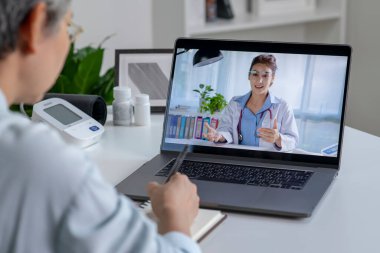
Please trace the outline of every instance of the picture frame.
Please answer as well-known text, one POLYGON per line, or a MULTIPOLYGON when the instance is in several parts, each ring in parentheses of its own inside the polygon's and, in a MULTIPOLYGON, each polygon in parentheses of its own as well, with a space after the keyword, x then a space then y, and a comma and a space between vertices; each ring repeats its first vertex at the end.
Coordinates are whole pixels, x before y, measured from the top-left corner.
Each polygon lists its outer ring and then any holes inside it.
POLYGON ((171 67, 173 54, 173 49, 115 49, 115 86, 127 86, 131 88, 132 96, 143 93, 150 95, 151 113, 161 113, 165 112, 166 106, 166 101, 169 84, 171 67))

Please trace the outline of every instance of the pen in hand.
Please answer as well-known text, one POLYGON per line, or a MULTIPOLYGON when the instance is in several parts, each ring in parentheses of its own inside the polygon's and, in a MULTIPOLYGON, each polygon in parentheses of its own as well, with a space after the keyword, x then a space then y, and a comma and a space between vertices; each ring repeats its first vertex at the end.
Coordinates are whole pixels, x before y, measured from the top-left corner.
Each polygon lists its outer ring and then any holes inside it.
MULTIPOLYGON (((179 171, 178 170, 183 162, 186 156, 189 151, 189 146, 187 143, 185 146, 184 144, 184 149, 180 152, 176 159, 175 163, 174 164, 170 170, 166 179, 164 183, 166 184, 175 173, 179 171)), ((151 203, 150 199, 149 201, 148 199, 147 201, 141 204, 140 206, 144 206, 145 209, 145 205, 151 203)))
POLYGON ((176 159, 176 160, 169 173, 166 180, 165 181, 166 184, 174 174, 178 171, 186 156, 189 151, 189 146, 187 143, 185 146, 184 144, 184 149, 181 151, 176 159))

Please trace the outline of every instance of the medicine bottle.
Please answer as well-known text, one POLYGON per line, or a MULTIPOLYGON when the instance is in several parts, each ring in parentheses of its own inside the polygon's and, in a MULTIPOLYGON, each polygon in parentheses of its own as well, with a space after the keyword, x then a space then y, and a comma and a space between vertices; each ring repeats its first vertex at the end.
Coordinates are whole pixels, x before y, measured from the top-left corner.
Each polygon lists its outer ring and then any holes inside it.
POLYGON ((127 126, 132 124, 133 112, 133 108, 131 98, 131 89, 128 87, 115 86, 113 90, 114 100, 112 104, 113 117, 113 121, 114 125, 116 125, 127 126))
POLYGON ((150 125, 150 108, 149 95, 145 94, 140 94, 135 96, 134 112, 135 120, 135 125, 143 126, 150 125))

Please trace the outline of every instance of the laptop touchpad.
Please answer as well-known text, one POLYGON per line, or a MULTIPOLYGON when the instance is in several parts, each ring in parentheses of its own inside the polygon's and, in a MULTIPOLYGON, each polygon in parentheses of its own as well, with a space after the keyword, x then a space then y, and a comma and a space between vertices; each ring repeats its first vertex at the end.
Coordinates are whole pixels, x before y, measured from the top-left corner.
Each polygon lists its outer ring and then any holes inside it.
POLYGON ((198 193, 200 197, 202 203, 221 205, 230 205, 239 207, 240 206, 242 207, 254 205, 264 192, 263 187, 259 187, 247 185, 236 184, 230 183, 231 184, 222 183, 207 181, 193 181, 198 187, 198 193))

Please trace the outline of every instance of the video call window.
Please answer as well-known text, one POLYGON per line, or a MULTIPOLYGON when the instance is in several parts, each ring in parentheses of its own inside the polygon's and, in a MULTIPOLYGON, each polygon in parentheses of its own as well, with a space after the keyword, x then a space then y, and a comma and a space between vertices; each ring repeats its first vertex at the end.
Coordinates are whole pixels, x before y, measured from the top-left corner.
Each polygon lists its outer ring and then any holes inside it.
POLYGON ((199 59, 199 49, 178 49, 176 58, 165 141, 171 143, 191 143, 197 145, 202 145, 223 147, 221 143, 216 144, 198 134, 207 132, 208 128, 204 127, 205 122, 214 129, 220 132, 226 132, 226 110, 235 115, 235 122, 240 121, 240 132, 244 136, 240 142, 234 133, 237 124, 233 125, 234 117, 230 117, 231 125, 230 134, 234 141, 225 143, 226 147, 299 153, 304 154, 336 156, 336 151, 339 135, 347 62, 347 57, 343 56, 310 55, 296 54, 286 54, 266 52, 254 52, 220 51, 220 57, 201 66, 194 65, 195 58, 199 59), (244 105, 245 99, 249 99, 250 92, 259 92, 261 86, 252 83, 255 78, 262 83, 264 78, 272 80, 269 89, 270 98, 266 105, 270 110, 252 115, 248 112, 243 111, 243 117, 239 116, 240 111, 231 105, 231 101, 236 100, 234 105, 239 104, 244 105), (200 95, 192 90, 199 89, 199 84, 210 85, 213 90, 210 94, 218 93, 223 95, 228 104, 223 111, 212 115, 206 112, 200 113, 200 95), (274 129, 274 119, 278 120, 277 125, 279 132, 283 131, 283 148, 279 148, 275 145, 266 143, 258 134, 257 129, 261 127, 274 129), (258 65, 254 69, 250 69, 253 59, 261 55, 270 55, 275 59, 276 71, 258 65), (257 124, 257 128, 250 126, 250 122, 257 124), (276 102, 279 108, 273 107, 276 102), (283 115, 289 115, 293 116, 287 118, 283 115))

